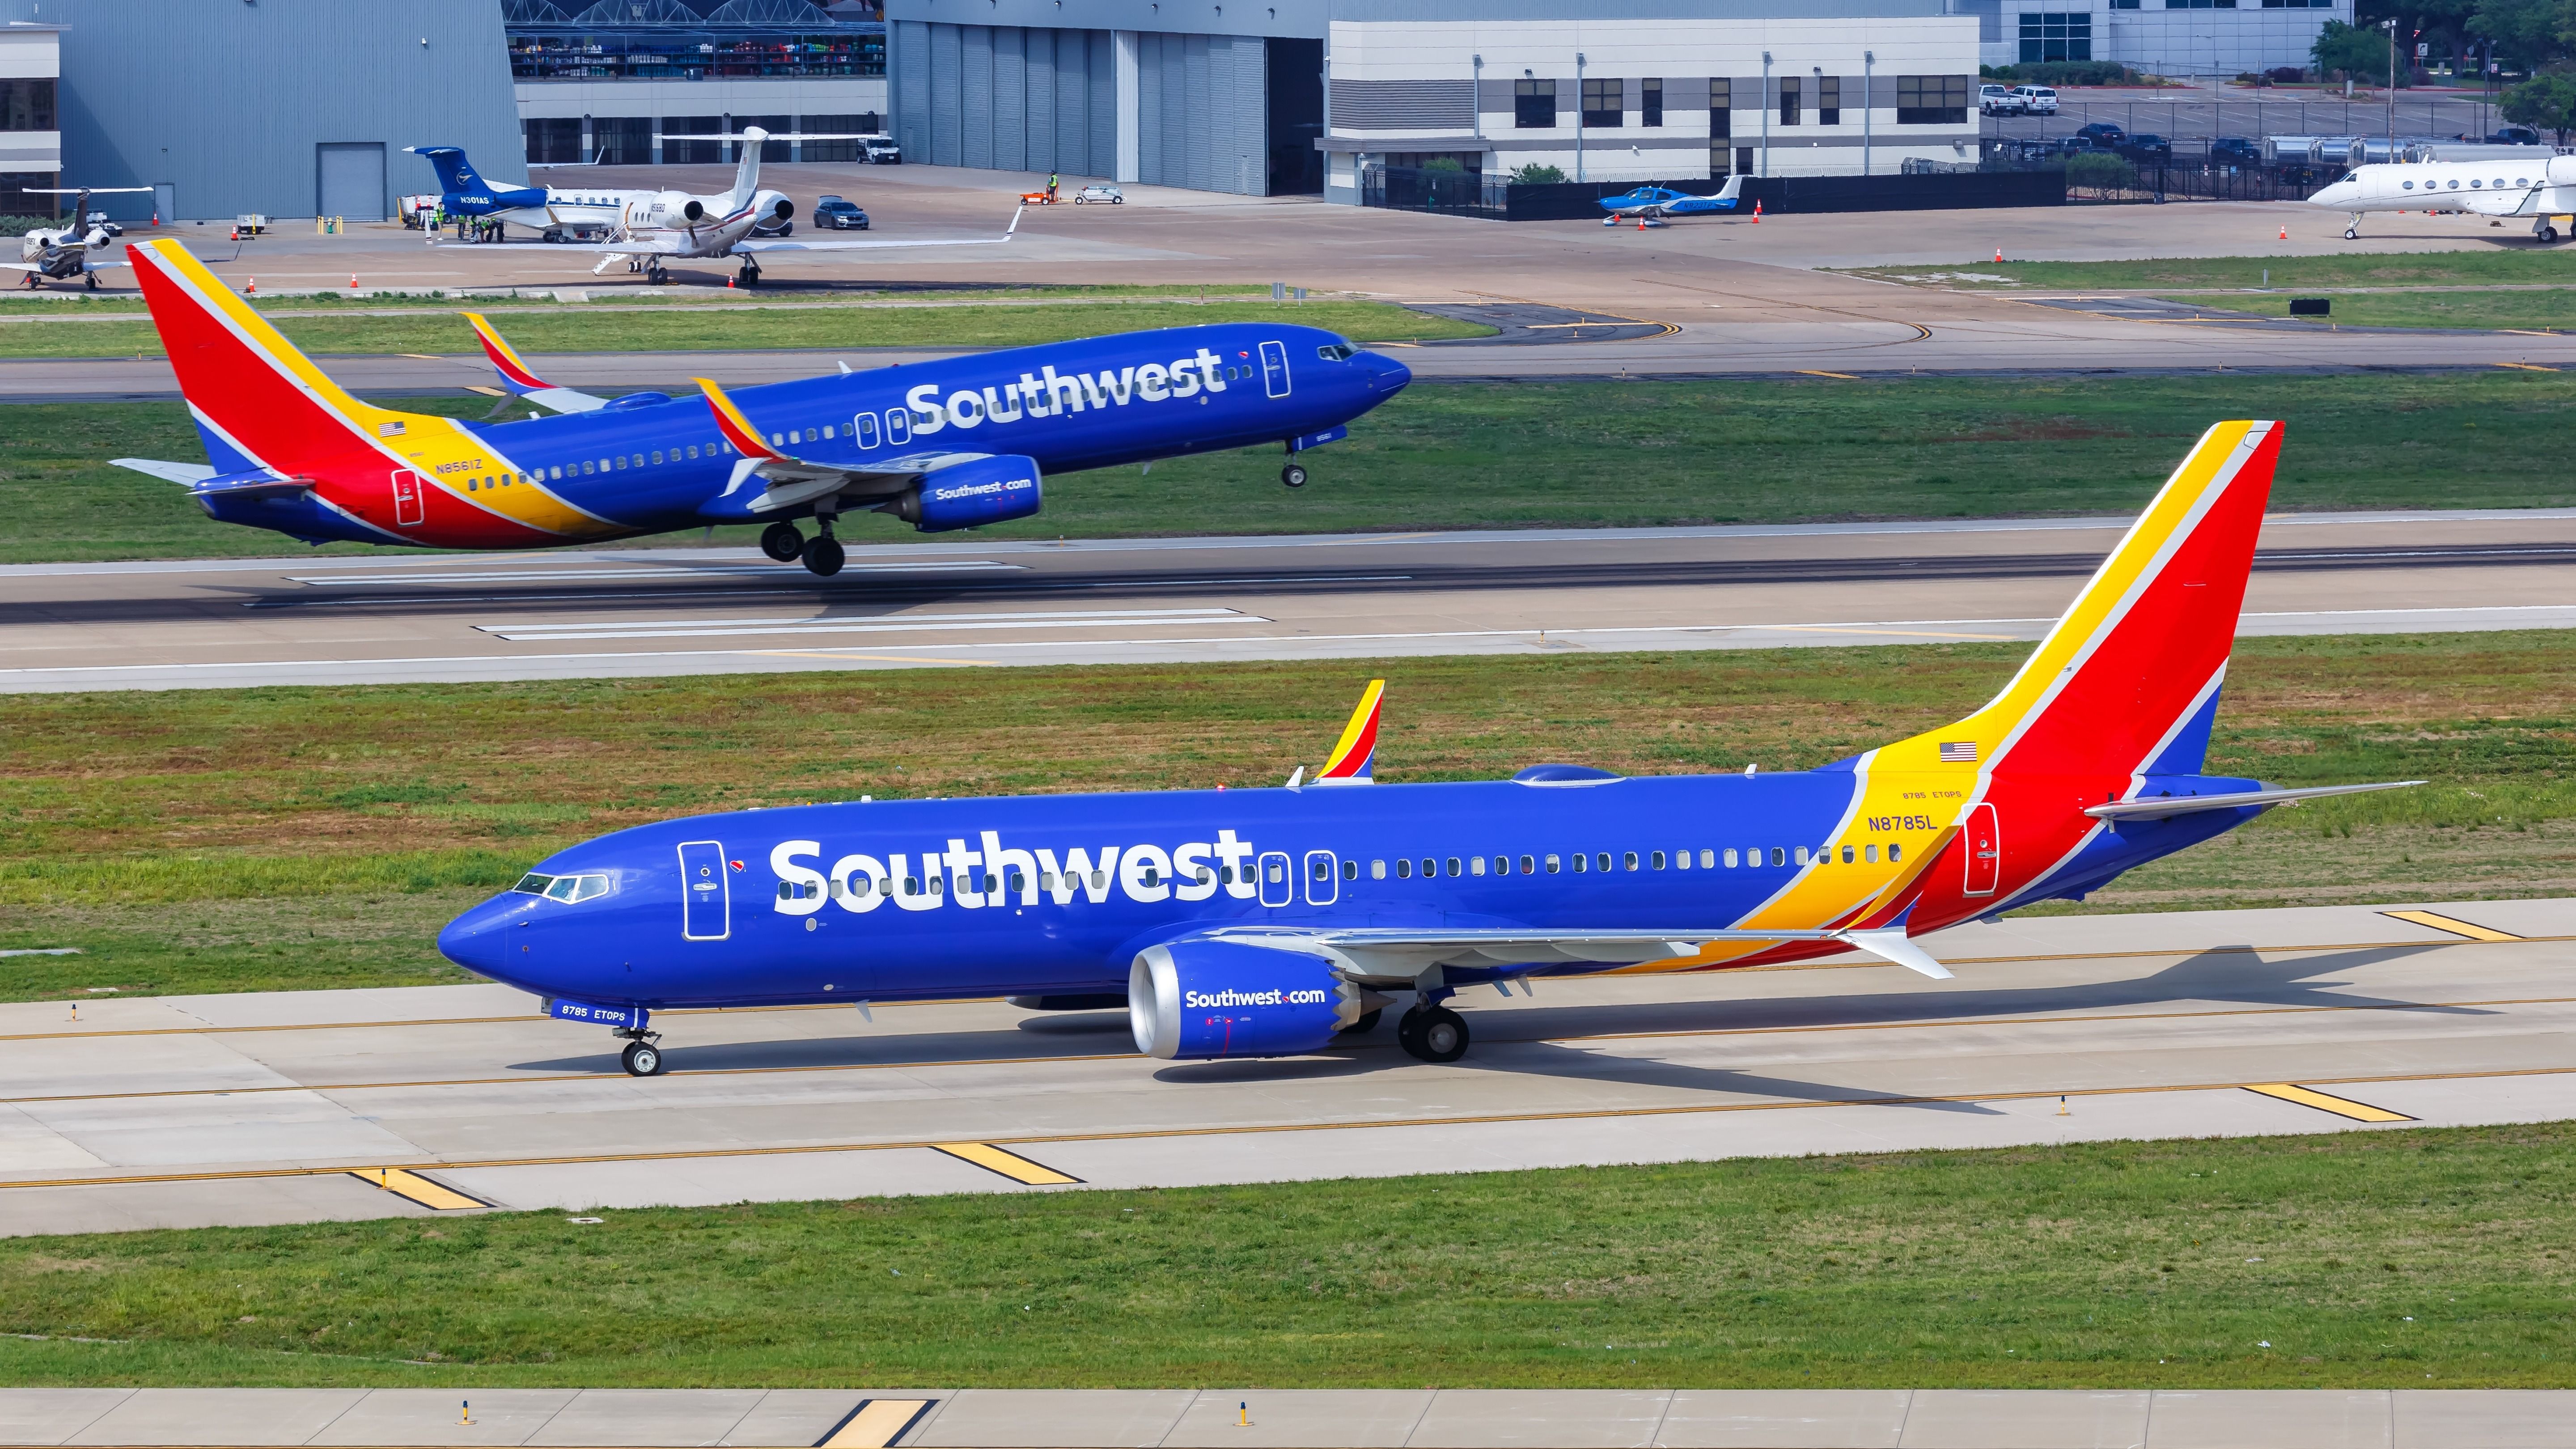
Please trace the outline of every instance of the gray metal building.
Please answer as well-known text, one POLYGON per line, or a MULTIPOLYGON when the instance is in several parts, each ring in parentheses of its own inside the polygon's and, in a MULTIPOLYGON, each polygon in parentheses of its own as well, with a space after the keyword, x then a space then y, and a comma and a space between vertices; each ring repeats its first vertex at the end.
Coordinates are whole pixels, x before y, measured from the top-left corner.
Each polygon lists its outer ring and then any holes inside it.
POLYGON ((0 19, 60 26, 59 126, 64 184, 166 187, 160 196, 101 198, 100 208, 129 217, 148 215, 157 201, 167 219, 220 219, 250 211, 284 217, 386 218, 397 194, 435 189, 429 166, 402 151, 412 145, 460 144, 495 182, 522 178, 522 143, 498 0, 0 0, 0 19))

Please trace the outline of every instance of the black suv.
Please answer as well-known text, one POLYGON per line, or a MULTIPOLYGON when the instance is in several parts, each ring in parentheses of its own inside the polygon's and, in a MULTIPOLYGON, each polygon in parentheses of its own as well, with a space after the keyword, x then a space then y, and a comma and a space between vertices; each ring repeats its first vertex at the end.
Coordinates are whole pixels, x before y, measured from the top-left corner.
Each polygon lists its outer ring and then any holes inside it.
POLYGON ((870 225, 868 216, 861 208, 844 198, 836 195, 826 195, 819 198, 812 216, 813 223, 819 228, 868 230, 870 225))
POLYGON ((2263 163, 2260 146, 2248 137, 2222 136, 2211 139, 2209 147, 2209 159, 2216 164, 2242 166, 2259 166, 2263 163))
POLYGON ((2170 160, 2172 149, 2170 142, 2161 136, 2150 133, 2136 133, 2116 143, 2116 150, 2133 161, 2156 160, 2170 160))

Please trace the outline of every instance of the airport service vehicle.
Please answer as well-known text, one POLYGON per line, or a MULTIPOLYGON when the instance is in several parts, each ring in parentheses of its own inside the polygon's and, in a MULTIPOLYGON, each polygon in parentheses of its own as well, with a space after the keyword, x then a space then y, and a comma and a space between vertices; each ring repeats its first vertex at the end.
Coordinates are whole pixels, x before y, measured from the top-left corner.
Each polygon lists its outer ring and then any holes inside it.
POLYGON ((1739 174, 1730 176, 1719 192, 1702 196, 1667 187, 1644 185, 1617 196, 1602 198, 1599 203, 1608 214, 1603 225, 1615 227, 1624 217, 1659 223, 1669 216, 1714 214, 1736 209, 1744 177, 1739 174))
POLYGON ((1371 786, 1383 686, 1372 684, 1321 772, 1279 788, 823 804, 677 819, 621 831, 559 852, 443 929, 438 948, 460 966, 542 997, 551 1016, 611 1027, 633 1075, 665 1070, 652 1015, 675 1009, 1009 995, 1065 1007, 1125 1002, 1139 1050, 1166 1061, 1319 1052, 1409 995, 1396 1037, 1417 1059, 1457 1060, 1472 1033, 1449 999, 1547 976, 1722 970, 1859 950, 1941 980, 1951 975, 1915 938, 2047 898, 2081 898, 2117 876, 2295 800, 2393 785, 2281 789, 2204 773, 2204 757, 2282 435, 2279 423, 2236 421, 2212 426, 2014 677, 1990 703, 1957 722, 1811 771, 1630 778, 1572 765, 1537 765, 1506 781, 1371 786))
POLYGON ((2022 115, 2026 109, 2022 98, 2012 90, 1999 84, 1987 84, 1980 87, 1979 96, 1979 107, 1982 113, 1993 115, 2022 115))
POLYGON ((2350 213, 2345 239, 2356 239, 2362 216, 2371 212, 2449 210, 2495 217, 2531 217, 2533 237, 2545 244, 2559 240, 2556 219, 2565 215, 2576 228, 2576 156, 2535 157, 2518 161, 2475 161, 2364 165, 2306 198, 2307 204, 2350 213))
POLYGON ((858 136, 861 159, 869 164, 902 164, 902 152, 891 134, 877 133, 858 136))
POLYGON ((1095 183, 1082 188, 1071 198, 1076 205, 1091 203, 1123 204, 1123 193, 1114 185, 1095 183))
POLYGON ((1305 481, 1297 453, 1347 436, 1345 424, 1391 397, 1411 379, 1405 366, 1318 329, 1285 324, 1218 324, 1129 333, 753 387, 731 394, 703 379, 697 398, 635 392, 611 401, 548 386, 502 343, 493 357, 506 389, 557 415, 484 424, 376 407, 347 394, 173 239, 126 248, 211 463, 121 459, 118 465, 183 484, 212 517, 300 538, 480 549, 538 548, 735 522, 769 523, 761 542, 772 557, 830 576, 845 560, 833 526, 844 512, 883 511, 930 533, 1029 516, 1040 510, 1044 475, 1261 444, 1284 444, 1292 457, 1282 481, 1305 481))
POLYGON ((21 237, 21 258, 16 262, 0 262, 0 268, 24 274, 24 285, 31 290, 50 280, 78 280, 90 291, 99 287, 95 254, 106 250, 122 232, 101 218, 89 219, 87 203, 91 195, 151 192, 151 187, 63 188, 25 189, 28 195, 74 195, 73 216, 82 220, 61 228, 33 228, 21 237))
POLYGON ((824 195, 818 199, 813 219, 816 226, 825 229, 845 229, 868 230, 870 223, 865 210, 837 195, 824 195))
POLYGON ((2025 113, 2051 115, 2058 113, 2059 105, 2057 94, 2053 88, 2033 85, 2015 86, 2013 93, 2021 98, 2025 113))

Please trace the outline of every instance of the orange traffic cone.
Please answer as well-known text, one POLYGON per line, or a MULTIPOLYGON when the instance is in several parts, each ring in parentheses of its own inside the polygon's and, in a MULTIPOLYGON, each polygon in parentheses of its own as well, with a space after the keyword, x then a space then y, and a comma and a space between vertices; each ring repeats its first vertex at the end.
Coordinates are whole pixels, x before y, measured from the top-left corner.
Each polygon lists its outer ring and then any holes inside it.
POLYGON ((1647 223, 1645 217, 1641 214, 1638 221, 1637 229, 1642 230, 1647 229, 1647 223))
POLYGON ((2279 230, 2278 240, 2287 240, 2287 235, 2286 226, 2284 223, 2279 230))
POLYGON ((1752 222, 1757 225, 1762 216, 1762 201, 1758 198, 1756 207, 1752 217, 1752 222))
POLYGON ((2003 262, 2004 258, 2001 249, 1997 248, 1994 254, 1993 260, 1997 263, 2003 262))
POLYGON ((255 276, 248 279, 246 290, 246 295, 256 295, 256 283, 255 276))
POLYGON ((358 289, 359 285, 357 275, 353 273, 350 277, 349 284, 349 288, 354 291, 358 289))
POLYGON ((232 228, 228 239, 236 242, 240 239, 238 226, 237 225, 232 228))

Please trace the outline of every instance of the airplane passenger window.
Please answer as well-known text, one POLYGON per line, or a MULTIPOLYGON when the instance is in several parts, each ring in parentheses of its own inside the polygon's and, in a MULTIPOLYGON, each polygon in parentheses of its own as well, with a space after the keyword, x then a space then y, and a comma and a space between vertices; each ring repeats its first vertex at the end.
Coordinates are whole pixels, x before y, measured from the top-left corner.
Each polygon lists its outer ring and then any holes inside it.
MULTIPOLYGON (((1787 851, 1783 848, 1773 846, 1770 850, 1770 864, 1775 867, 1787 864, 1787 851)), ((1801 852, 1802 859, 1804 851, 1802 847, 1801 852)))
POLYGON ((1349 859, 1342 862, 1342 875, 1344 880, 1356 880, 1358 876, 1358 864, 1356 859, 1349 859))
POLYGON ((589 475, 595 473, 597 468, 591 460, 583 460, 580 465, 583 475, 589 475))
MULTIPOLYGON (((1651 854, 1651 869, 1662 870, 1666 868, 1666 857, 1664 852, 1658 851, 1651 854)), ((1683 858, 1687 860, 1686 852, 1683 858)))
POLYGON ((1842 862, 1846 864, 1855 863, 1855 848, 1846 844, 1842 849, 1842 862))
POLYGON ((470 478, 467 480, 468 492, 478 491, 478 483, 476 479, 470 478))
POLYGON ((1329 878, 1329 862, 1325 859, 1319 857, 1311 861, 1311 878, 1316 881, 1322 881, 1329 878))
POLYGON ((1480 856, 1471 858, 1469 862, 1471 875, 1480 877, 1486 874, 1486 859, 1480 856))
POLYGON ((1637 852, 1624 852, 1623 861, 1624 869, 1632 872, 1639 869, 1639 857, 1637 852))
POLYGON ((1794 847, 1794 859, 1797 864, 1803 865, 1809 863, 1809 849, 1804 846, 1794 847))
POLYGON ((1571 857, 1572 868, 1577 873, 1582 873, 1588 870, 1589 858, 1586 853, 1574 853, 1571 857))
POLYGON ((1598 870, 1606 872, 1612 869, 1610 853, 1602 852, 1596 856, 1596 866, 1598 870))
POLYGON ((1552 874, 1560 872, 1560 857, 1554 854, 1549 854, 1545 859, 1546 872, 1552 874))
POLYGON ((1887 848, 1887 860, 1892 863, 1901 861, 1902 844, 1890 843, 1887 848))
POLYGON ((834 425, 825 425, 822 430, 822 434, 825 440, 832 440, 835 436, 835 430, 834 425))
POLYGON ((1451 877, 1459 877, 1462 873, 1462 862, 1460 858, 1450 857, 1447 861, 1447 867, 1446 874, 1451 877))
POLYGON ((860 414, 854 421, 854 436, 858 446, 863 449, 872 448, 877 445, 877 429, 874 414, 860 414))
POLYGON ((1421 862, 1420 868, 1422 876, 1427 879, 1437 875, 1437 861, 1432 858, 1424 858, 1421 862))
POLYGON ((1879 847, 1875 844, 1869 844, 1864 847, 1863 852, 1865 862, 1874 863, 1878 860, 1879 847))
POLYGON ((1519 858, 1519 870, 1521 874, 1526 875, 1534 873, 1534 860, 1532 856, 1524 855, 1519 858))
POLYGON ((663 455, 661 450, 654 450, 650 455, 651 464, 658 465, 663 463, 663 455))
POLYGON ((1412 872, 1412 861, 1408 858, 1399 858, 1395 864, 1397 879, 1410 879, 1412 872))
POLYGON ((1736 868, 1738 864, 1738 851, 1732 848, 1725 850, 1723 859, 1725 868, 1736 868))
POLYGON ((2402 182, 2403 189, 2414 189, 2415 182, 2410 180, 2402 182))
MULTIPOLYGON (((1709 849, 1704 849, 1699 852, 1699 863, 1702 868, 1716 868, 1716 851, 1709 849)), ((1730 857, 1728 864, 1733 866, 1732 852, 1728 852, 1730 857)))
POLYGON ((1371 863, 1371 878, 1379 880, 1387 878, 1387 865, 1384 859, 1374 859, 1371 863))

